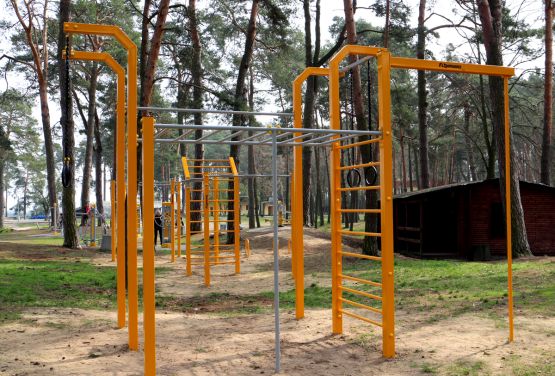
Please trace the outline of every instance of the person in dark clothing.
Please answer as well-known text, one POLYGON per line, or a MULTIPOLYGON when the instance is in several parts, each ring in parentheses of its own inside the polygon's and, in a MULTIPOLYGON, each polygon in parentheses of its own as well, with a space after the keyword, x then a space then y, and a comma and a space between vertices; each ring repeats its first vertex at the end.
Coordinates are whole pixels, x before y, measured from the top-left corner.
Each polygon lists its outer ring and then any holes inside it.
POLYGON ((156 246, 158 235, 159 235, 160 239, 160 243, 162 246, 163 242, 163 238, 162 234, 163 228, 163 223, 162 216, 160 210, 156 210, 155 213, 154 221, 155 239, 155 244, 156 246))

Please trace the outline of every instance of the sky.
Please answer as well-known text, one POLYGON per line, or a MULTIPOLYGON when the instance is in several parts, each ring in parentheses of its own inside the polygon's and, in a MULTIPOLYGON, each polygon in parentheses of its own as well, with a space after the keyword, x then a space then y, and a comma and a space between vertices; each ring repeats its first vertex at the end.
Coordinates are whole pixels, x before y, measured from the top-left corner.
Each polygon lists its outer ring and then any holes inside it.
MULTIPOLYGON (((525 19, 527 23, 535 27, 543 27, 543 2, 539 0, 507 0, 508 6, 519 13, 520 18, 525 19)), ((331 37, 328 30, 335 16, 344 17, 343 0, 321 0, 321 25, 323 42, 331 42, 331 37)), ((434 38, 428 42, 427 48, 434 52, 435 58, 440 58, 447 43, 452 43, 458 47, 457 53, 467 52, 462 38, 455 29, 443 29, 438 39, 434 38)), ((456 7, 454 1, 438 0, 428 1, 427 15, 433 12, 444 15, 457 21, 461 17, 454 15, 452 9, 456 7)), ((363 19, 377 26, 383 26, 385 20, 375 16, 371 10, 362 9, 371 5, 375 0, 358 0, 359 8, 355 15, 355 19, 363 19)), ((405 0, 406 4, 411 8, 410 25, 416 28, 417 21, 419 0, 405 0)), ((60 114, 58 101, 54 98, 50 98, 52 104, 50 105, 52 125, 59 121, 60 114)), ((517 75, 525 69, 533 67, 543 67, 543 57, 516 67, 517 75)), ((439 16, 432 16, 427 22, 427 27, 433 27, 447 22, 439 16)), ((293 20, 302 31, 304 26, 302 16, 302 0, 298 0, 299 10, 297 18, 293 20)), ((9 48, 9 40, 6 33, 0 37, 0 52, 5 53, 9 48)), ((11 11, 5 2, 0 2, 0 10, 3 14, 2 18, 10 20, 14 18, 5 15, 10 15, 11 11)), ((33 112, 37 120, 40 121, 40 108, 37 102, 33 112)), ((5 90, 5 83, 0 79, 0 90, 5 90)), ((24 86, 25 82, 16 83, 12 81, 11 85, 24 86)), ((199 5, 207 4, 207 1, 200 0, 199 5)), ((77 192, 76 197, 78 201, 81 192, 77 192)), ((263 110, 275 110, 270 107, 263 110)), ((93 190, 90 195, 95 195, 93 190)), ((81 126, 78 121, 77 126, 81 126)))

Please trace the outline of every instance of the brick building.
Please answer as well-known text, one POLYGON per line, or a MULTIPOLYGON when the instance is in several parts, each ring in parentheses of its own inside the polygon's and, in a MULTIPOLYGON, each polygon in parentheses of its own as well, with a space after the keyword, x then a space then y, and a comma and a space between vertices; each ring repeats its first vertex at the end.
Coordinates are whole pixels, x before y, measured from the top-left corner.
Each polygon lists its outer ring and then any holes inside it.
MULTIPOLYGON (((498 179, 490 179, 485 181, 462 183, 397 195, 394 200, 395 251, 418 257, 452 257, 474 259, 489 255, 500 256, 506 254, 505 239, 505 221, 498 179)), ((555 188, 539 184, 520 181, 520 187, 529 243, 534 255, 555 255, 555 188)))

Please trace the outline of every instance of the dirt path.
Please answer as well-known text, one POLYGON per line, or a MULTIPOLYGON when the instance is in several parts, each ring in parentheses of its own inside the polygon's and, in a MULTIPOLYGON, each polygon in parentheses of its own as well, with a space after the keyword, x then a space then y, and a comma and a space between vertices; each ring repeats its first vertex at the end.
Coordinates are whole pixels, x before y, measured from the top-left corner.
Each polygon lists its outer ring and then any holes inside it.
MULTIPOLYGON (((331 336, 331 310, 307 310, 305 319, 296 322, 293 310, 281 309, 282 374, 315 376, 364 375, 513 375, 515 367, 542 364, 555 358, 555 318, 515 316, 516 342, 507 345, 507 323, 478 314, 470 314, 434 321, 429 319, 427 312, 396 312, 397 358, 385 361, 381 356, 381 333, 379 329, 351 319, 344 320, 344 336, 331 336)), ((127 329, 119 330, 115 328, 116 312, 74 309, 31 309, 26 311, 21 320, 0 326, 0 375, 142 375, 143 352, 128 352, 127 347, 127 329)), ((157 367, 159 375, 274 375, 274 322, 269 301, 260 302, 262 313, 249 315, 225 312, 225 301, 215 310, 176 309, 181 311, 157 310, 157 367)), ((197 270, 192 277, 186 277, 184 259, 172 264, 168 255, 158 255, 156 264, 164 269, 157 277, 158 295, 188 298, 203 296, 215 292, 246 295, 272 290, 272 252, 267 246, 271 239, 270 228, 248 233, 253 250, 252 258, 242 261, 242 274, 233 275, 233 266, 214 267, 212 287, 205 289, 201 272, 197 270)), ((322 286, 329 285, 329 240, 309 229, 305 234, 306 256, 306 285, 315 282, 322 286)), ((116 265, 110 261, 110 255, 84 250, 67 252, 58 248, 34 246, 24 257, 30 260, 61 259, 84 259, 98 265, 116 265)), ((286 228, 280 231, 281 254, 280 261, 280 290, 284 291, 293 287, 287 243, 291 231, 286 228)), ((0 257, 21 257, 16 244, 7 248, 1 245, 0 257)))

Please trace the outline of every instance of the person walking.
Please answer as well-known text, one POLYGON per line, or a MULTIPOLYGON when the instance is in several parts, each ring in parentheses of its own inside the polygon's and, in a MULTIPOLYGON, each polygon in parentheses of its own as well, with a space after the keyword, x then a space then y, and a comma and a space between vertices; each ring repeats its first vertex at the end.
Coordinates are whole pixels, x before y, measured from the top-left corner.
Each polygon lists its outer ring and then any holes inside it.
POLYGON ((158 236, 159 234, 160 239, 160 243, 162 246, 163 242, 163 224, 162 215, 159 209, 156 209, 154 219, 155 240, 155 244, 153 245, 156 245, 158 236))

